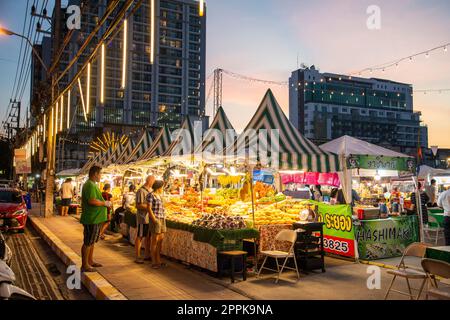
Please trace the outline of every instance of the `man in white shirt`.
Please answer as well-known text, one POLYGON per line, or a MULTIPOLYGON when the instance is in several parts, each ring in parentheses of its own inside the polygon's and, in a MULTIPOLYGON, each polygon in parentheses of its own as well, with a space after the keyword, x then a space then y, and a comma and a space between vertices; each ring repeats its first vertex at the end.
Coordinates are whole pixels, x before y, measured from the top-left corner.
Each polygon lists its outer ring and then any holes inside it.
POLYGON ((436 200, 437 192, 436 180, 432 178, 430 185, 426 186, 425 191, 429 199, 429 203, 431 207, 435 207, 437 199, 436 200))
POLYGON ((450 189, 448 189, 439 196, 437 203, 438 206, 444 209, 444 221, 443 223, 446 246, 450 246, 450 189))
POLYGON ((69 209, 73 196, 73 192, 72 179, 68 177, 62 185, 60 190, 61 198, 61 206, 62 204, 61 216, 68 216, 68 213, 69 209))

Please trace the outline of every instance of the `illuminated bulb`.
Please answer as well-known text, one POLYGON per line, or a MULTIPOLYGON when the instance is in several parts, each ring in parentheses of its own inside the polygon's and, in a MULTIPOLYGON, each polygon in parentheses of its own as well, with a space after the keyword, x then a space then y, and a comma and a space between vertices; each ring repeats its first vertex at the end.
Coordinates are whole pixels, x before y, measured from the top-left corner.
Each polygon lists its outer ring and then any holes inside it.
POLYGON ((444 48, 444 52, 447 52, 448 50, 446 45, 444 48))
POLYGON ((381 180, 381 176, 377 173, 374 178, 375 181, 380 181, 381 180))
POLYGON ((426 54, 426 58, 429 58, 429 53, 427 52, 426 54))
POLYGON ((90 87, 91 81, 90 83, 91 71, 91 63, 88 63, 87 70, 87 86, 86 109, 86 113, 89 114, 90 110, 90 87))
POLYGON ((128 26, 126 18, 124 21, 123 36, 123 57, 122 76, 122 88, 125 88, 126 84, 126 80, 127 60, 127 40, 128 26))
POLYGON ((102 44, 101 49, 101 76, 100 101, 101 104, 104 104, 104 98, 105 80, 105 46, 106 45, 102 44))
POLYGON ((70 107, 71 93, 70 88, 68 92, 67 107, 67 129, 69 129, 70 125, 70 107))
POLYGON ((204 0, 200 0, 199 3, 199 15, 200 17, 204 16, 204 0))

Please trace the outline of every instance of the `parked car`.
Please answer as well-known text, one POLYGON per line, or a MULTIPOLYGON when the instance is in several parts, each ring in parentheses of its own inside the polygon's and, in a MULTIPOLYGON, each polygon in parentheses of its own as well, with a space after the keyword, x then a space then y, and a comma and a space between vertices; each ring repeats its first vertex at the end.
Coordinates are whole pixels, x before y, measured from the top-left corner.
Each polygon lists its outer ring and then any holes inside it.
POLYGON ((24 231, 26 225, 28 214, 27 206, 24 198, 21 191, 19 189, 11 188, 0 188, 0 230, 4 230, 6 229, 13 230, 24 231))

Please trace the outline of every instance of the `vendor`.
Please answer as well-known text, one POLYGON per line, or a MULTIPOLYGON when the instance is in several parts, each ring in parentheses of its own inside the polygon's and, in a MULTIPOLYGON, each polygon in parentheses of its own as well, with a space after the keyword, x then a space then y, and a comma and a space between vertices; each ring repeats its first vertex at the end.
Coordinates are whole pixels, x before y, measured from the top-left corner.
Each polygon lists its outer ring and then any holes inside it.
POLYGON ((129 191, 123 195, 123 207, 125 210, 129 210, 133 207, 134 207, 136 199, 136 195, 135 190, 136 188, 132 183, 129 187, 129 191))
POLYGON ((391 212, 394 214, 400 214, 401 210, 400 209, 400 197, 401 197, 398 187, 394 187, 392 192, 391 195, 390 201, 391 205, 391 212))
POLYGON ((170 193, 173 194, 179 194, 180 192, 181 187, 181 183, 180 183, 179 179, 175 179, 170 188, 170 193))
MULTIPOLYGON (((418 191, 420 195, 421 206, 422 210, 422 220, 424 225, 428 225, 428 214, 427 203, 429 202, 429 198, 427 194, 422 188, 422 183, 418 181, 418 191)), ((411 203, 410 212, 414 212, 413 213, 418 215, 418 212, 416 202, 416 192, 412 192, 411 197, 411 203)))
POLYGON ((429 199, 428 204, 429 207, 436 207, 437 205, 437 191, 436 180, 434 179, 432 179, 430 185, 426 186, 425 191, 429 199))

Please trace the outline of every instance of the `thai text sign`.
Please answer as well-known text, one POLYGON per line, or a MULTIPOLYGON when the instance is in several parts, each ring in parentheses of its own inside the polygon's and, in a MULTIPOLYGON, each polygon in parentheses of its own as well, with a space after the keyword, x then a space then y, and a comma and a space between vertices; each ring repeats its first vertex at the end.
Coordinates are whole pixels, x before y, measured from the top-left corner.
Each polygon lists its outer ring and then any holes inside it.
POLYGON ((381 156, 358 155, 354 155, 347 158, 347 165, 349 169, 366 169, 385 170, 389 170, 408 171, 413 172, 415 169, 415 163, 414 159, 410 158, 389 157, 381 156))

